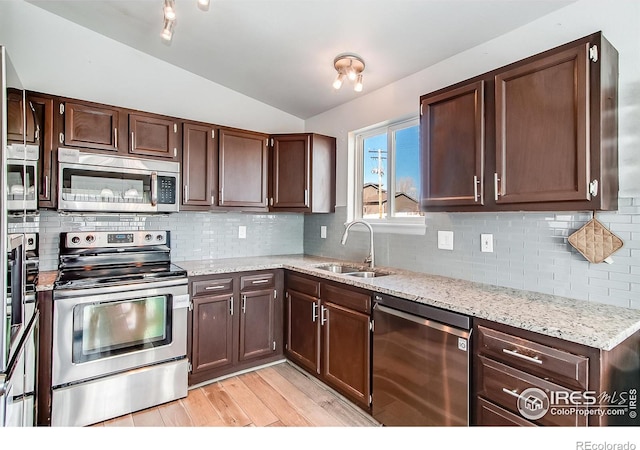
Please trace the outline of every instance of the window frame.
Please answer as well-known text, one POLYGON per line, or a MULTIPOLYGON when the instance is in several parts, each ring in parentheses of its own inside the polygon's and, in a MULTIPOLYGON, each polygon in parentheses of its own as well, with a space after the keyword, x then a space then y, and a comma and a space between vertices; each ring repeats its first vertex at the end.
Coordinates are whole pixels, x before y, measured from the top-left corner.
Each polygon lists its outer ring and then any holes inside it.
POLYGON ((396 160, 395 131, 420 125, 420 116, 412 116, 398 120, 386 122, 358 130, 351 133, 349 153, 348 197, 347 218, 348 222, 358 219, 363 219, 363 202, 362 192, 364 184, 364 141, 370 137, 385 133, 387 134, 387 174, 386 178, 387 188, 387 217, 382 219, 376 218, 368 218, 364 219, 371 224, 374 230, 390 233, 411 234, 425 234, 426 230, 425 214, 415 217, 395 217, 390 213, 395 210, 395 187, 396 179, 395 166, 396 160))

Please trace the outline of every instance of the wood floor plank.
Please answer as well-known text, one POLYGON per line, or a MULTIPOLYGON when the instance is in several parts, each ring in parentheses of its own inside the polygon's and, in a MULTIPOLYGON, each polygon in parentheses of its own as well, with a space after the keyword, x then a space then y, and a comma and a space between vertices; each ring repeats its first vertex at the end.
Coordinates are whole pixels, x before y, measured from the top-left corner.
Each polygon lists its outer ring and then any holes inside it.
POLYGON ((251 419, 246 415, 242 409, 230 396, 220 384, 216 382, 202 387, 203 392, 213 406, 217 411, 226 426, 245 426, 251 423, 251 419))
POLYGON ((353 404, 342 399, 326 386, 313 378, 312 376, 302 372, 287 362, 273 366, 274 370, 279 373, 290 382, 316 401, 319 405, 339 420, 344 426, 363 427, 379 426, 379 423, 375 421, 372 417, 353 404))
POLYGON ((132 417, 135 427, 160 427, 164 426, 164 423, 157 407, 154 407, 133 413, 132 412, 132 417))
POLYGON ((243 410, 247 415, 255 426, 261 427, 269 425, 279 421, 278 417, 250 390, 247 386, 236 377, 232 377, 221 381, 220 384, 224 389, 243 410))
POLYGON ((321 407, 314 399, 289 381, 272 367, 260 370, 259 375, 272 386, 301 414, 310 422, 312 426, 343 426, 344 424, 326 410, 321 407))
POLYGON ((311 425, 304 417, 297 412, 281 394, 255 372, 250 372, 241 375, 237 378, 249 387, 261 401, 267 405, 271 410, 280 420, 286 426, 294 426, 307 427, 311 425))
POLYGON ((187 398, 181 400, 193 422, 194 426, 223 426, 224 422, 223 421, 215 409, 206 397, 203 391, 200 388, 189 390, 187 398))
POLYGON ((194 426, 193 422, 181 400, 166 403, 158 406, 158 409, 166 427, 189 427, 194 426))
POLYGON ((107 420, 103 423, 105 427, 134 427, 133 419, 131 414, 129 414, 107 420))

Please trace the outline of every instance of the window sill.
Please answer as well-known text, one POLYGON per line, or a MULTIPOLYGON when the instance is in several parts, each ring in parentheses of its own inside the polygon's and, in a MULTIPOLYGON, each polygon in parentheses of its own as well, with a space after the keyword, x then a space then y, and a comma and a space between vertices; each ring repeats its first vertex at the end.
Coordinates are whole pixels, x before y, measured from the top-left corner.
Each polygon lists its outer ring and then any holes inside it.
MULTIPOLYGON (((375 233, 401 234, 404 235, 426 235, 426 225, 423 218, 423 221, 403 222, 378 222, 371 220, 366 220, 372 227, 375 233)), ((363 225, 357 224, 349 231, 362 232, 368 232, 368 229, 363 225)), ((343 224, 346 226, 349 222, 343 224)))

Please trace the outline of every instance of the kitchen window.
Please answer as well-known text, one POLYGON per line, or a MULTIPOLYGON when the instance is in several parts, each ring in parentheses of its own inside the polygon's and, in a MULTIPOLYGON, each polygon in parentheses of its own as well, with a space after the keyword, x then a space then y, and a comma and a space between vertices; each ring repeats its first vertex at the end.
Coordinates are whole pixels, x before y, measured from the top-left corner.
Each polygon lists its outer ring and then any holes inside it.
POLYGON ((419 119, 413 118, 371 128, 355 133, 354 155, 350 181, 350 195, 349 220, 364 219, 381 231, 417 234, 424 234, 424 213, 420 211, 419 202, 421 178, 420 174, 419 137, 419 119))

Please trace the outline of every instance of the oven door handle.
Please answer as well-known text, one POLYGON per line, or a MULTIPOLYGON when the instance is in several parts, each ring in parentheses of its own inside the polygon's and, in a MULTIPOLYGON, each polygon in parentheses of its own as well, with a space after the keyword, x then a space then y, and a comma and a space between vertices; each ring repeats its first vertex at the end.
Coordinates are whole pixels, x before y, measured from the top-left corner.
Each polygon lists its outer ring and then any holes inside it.
MULTIPOLYGON (((169 285, 146 288, 138 290, 131 289, 124 291, 122 286, 111 286, 107 288, 99 289, 100 293, 93 292, 89 289, 85 290, 71 290, 67 292, 60 290, 54 290, 54 302, 57 304, 66 304, 73 306, 81 304, 107 302, 136 299, 162 295, 170 295, 174 298, 184 296, 188 296, 188 290, 186 284, 169 285)), ((186 299, 180 301, 185 304, 186 299)))
POLYGON ((153 171, 151 174, 151 204, 152 206, 156 206, 158 202, 158 176, 157 172, 153 171))

